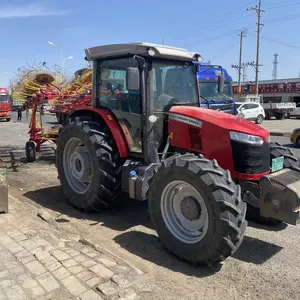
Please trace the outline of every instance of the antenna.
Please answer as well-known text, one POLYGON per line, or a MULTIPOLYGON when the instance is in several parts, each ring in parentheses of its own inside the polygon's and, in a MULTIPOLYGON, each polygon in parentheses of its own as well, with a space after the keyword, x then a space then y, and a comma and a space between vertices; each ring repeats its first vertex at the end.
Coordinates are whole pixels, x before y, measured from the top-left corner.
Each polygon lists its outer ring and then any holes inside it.
POLYGON ((274 56, 273 66, 272 77, 273 80, 276 80, 278 75, 278 58, 279 54, 277 53, 276 53, 272 56, 274 56))

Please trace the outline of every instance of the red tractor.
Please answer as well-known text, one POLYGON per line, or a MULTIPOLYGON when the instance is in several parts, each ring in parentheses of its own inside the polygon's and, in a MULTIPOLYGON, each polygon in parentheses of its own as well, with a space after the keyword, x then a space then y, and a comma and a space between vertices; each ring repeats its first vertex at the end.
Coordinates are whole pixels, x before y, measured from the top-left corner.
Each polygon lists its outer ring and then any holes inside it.
MULTIPOLYGON (((160 238, 166 247, 182 259, 198 264, 212 265, 221 262, 234 253, 242 242, 247 224, 245 219, 247 206, 259 217, 272 222, 284 222, 296 225, 299 221, 300 201, 300 163, 290 150, 269 142, 269 132, 247 120, 221 112, 201 108, 196 74, 197 68, 192 62, 201 60, 200 54, 169 46, 141 43, 129 43, 86 48, 86 59, 93 62, 93 86, 92 105, 82 106, 73 112, 69 119, 69 123, 64 126, 57 141, 57 168, 63 190, 73 205, 87 211, 111 206, 122 192, 128 193, 131 198, 141 201, 148 200, 151 217, 160 238), (116 77, 121 81, 114 87, 116 77)), ((219 92, 223 90, 224 76, 219 76, 219 92)))

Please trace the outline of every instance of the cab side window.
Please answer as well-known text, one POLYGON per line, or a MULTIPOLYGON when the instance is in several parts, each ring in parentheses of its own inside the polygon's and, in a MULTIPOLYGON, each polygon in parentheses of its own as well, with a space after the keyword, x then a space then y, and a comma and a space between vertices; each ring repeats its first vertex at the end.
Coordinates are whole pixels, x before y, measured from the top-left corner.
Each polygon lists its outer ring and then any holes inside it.
POLYGON ((131 57, 125 57, 127 58, 110 59, 99 61, 100 78, 98 78, 98 88, 96 94, 99 100, 101 107, 109 109, 114 115, 118 121, 127 141, 129 151, 140 153, 142 152, 142 116, 141 118, 142 108, 141 95, 140 91, 131 91, 127 89, 126 82, 126 72, 128 67, 135 67, 135 60, 131 57))

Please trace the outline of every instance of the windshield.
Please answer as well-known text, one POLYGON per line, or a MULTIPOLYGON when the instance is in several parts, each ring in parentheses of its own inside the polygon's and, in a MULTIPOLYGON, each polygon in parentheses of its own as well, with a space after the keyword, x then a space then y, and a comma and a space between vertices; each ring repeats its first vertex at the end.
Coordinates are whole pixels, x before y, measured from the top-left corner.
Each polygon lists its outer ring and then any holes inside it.
POLYGON ((223 93, 218 93, 218 83, 216 82, 212 82, 200 81, 199 83, 199 87, 201 96, 202 96, 208 100, 232 100, 232 83, 230 82, 225 82, 224 85, 224 89, 223 93))
POLYGON ((199 99, 197 85, 196 75, 194 67, 191 63, 178 62, 168 61, 164 61, 154 60, 152 64, 153 76, 154 102, 155 110, 164 110, 169 104, 174 103, 174 104, 179 103, 182 105, 197 106, 199 105, 199 99))
POLYGON ((10 99, 9 95, 0 95, 0 103, 4 103, 10 101, 10 99))

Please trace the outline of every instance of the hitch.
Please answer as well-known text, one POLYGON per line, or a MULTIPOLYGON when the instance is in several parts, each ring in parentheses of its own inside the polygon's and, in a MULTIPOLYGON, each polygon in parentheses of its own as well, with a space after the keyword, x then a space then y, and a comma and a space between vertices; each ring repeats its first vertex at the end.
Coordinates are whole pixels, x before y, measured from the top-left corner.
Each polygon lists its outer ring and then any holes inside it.
POLYGON ((294 225, 298 225, 300 222, 300 172, 294 170, 288 169, 282 169, 281 171, 275 172, 262 177, 259 183, 261 189, 261 193, 259 201, 259 205, 261 216, 275 219, 294 225))

